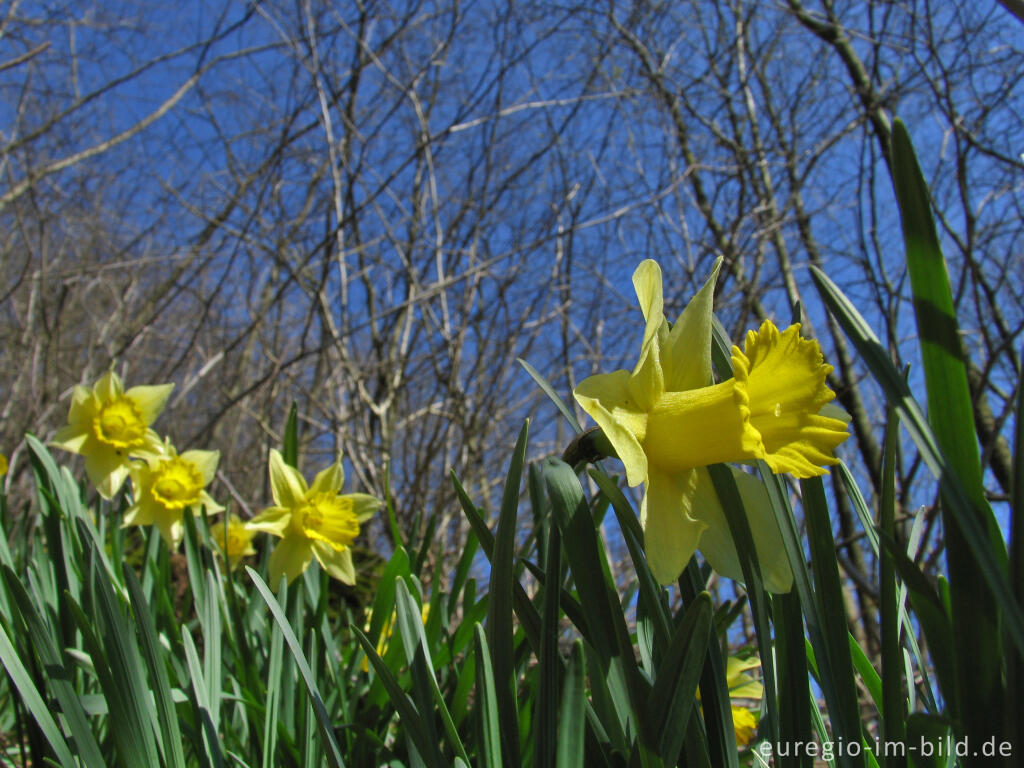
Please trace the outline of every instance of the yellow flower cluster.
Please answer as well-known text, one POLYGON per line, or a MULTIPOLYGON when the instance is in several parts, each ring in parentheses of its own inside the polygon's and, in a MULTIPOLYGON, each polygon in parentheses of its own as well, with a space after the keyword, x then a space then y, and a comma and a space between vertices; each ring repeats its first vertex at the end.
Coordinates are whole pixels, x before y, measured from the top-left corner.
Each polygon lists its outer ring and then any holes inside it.
MULTIPOLYGON (((205 490, 216 476, 219 451, 190 450, 179 453, 169 439, 159 437, 151 426, 164 407, 174 385, 140 386, 126 390, 117 374, 109 371, 93 387, 75 386, 67 425, 56 433, 53 446, 84 456, 87 475, 102 497, 110 500, 130 477, 133 500, 125 515, 124 525, 155 525, 170 548, 178 548, 184 533, 183 514, 196 514, 200 507, 212 514, 225 511, 205 490)), ((211 540, 233 569, 246 556, 254 555, 253 536, 259 530, 281 538, 270 557, 270 580, 275 587, 284 575, 289 583, 304 571, 314 556, 330 576, 354 585, 355 572, 349 547, 365 521, 379 509, 381 502, 368 494, 340 494, 344 476, 340 458, 316 476, 312 486, 275 450, 271 452, 269 466, 274 505, 247 522, 231 514, 209 528, 211 540)))

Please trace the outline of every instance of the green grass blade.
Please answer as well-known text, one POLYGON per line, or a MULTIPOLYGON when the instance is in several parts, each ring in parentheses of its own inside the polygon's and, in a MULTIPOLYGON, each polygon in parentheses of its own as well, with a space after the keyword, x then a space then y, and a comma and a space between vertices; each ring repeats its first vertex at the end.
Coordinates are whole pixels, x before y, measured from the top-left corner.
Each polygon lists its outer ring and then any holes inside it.
MULTIPOLYGON (((732 715, 731 698, 726 676, 726 663, 724 659, 718 633, 713 630, 709 639, 699 680, 700 708, 704 724, 705 740, 708 751, 708 758, 714 765, 726 768, 738 768, 738 753, 732 715)), ((679 580, 684 605, 691 604, 706 588, 706 579, 695 559, 691 558, 679 580)))
POLYGON ((689 605, 667 651, 651 690, 646 713, 654 725, 658 753, 667 766, 676 764, 693 708, 695 696, 711 634, 713 608, 710 595, 703 591, 689 605))
POLYGON ((282 442, 282 458, 287 465, 298 468, 298 427, 297 404, 294 400, 290 406, 282 442))
POLYGON ((344 764, 328 715, 311 670, 300 645, 282 608, 261 578, 252 568, 247 566, 246 570, 281 630, 304 683, 317 720, 318 730, 328 763, 335 768, 341 768, 344 764))
POLYGON ((84 765, 100 768, 105 764, 86 714, 83 710, 72 682, 72 672, 62 658, 52 636, 24 587, 12 569, 3 566, 3 576, 7 589, 13 597, 26 627, 31 647, 37 655, 46 676, 46 684, 59 703, 61 713, 65 720, 78 756, 84 765))
MULTIPOLYGON (((455 754, 468 762, 469 758, 455 725, 437 681, 422 620, 421 610, 409 590, 404 580, 400 578, 396 581, 396 609, 398 625, 408 661, 414 673, 414 685, 427 688, 428 696, 423 697, 425 706, 420 711, 434 711, 439 715, 444 726, 447 739, 455 754)), ((432 723, 427 723, 428 728, 432 728, 432 723)))
MULTIPOLYGON (((848 638, 848 621, 838 568, 829 512, 821 477, 800 480, 811 555, 812 570, 816 589, 817 606, 821 620, 821 641, 812 636, 818 662, 821 667, 821 685, 827 702, 833 733, 848 744, 861 742, 861 728, 853 666, 848 638)), ((839 765, 855 767, 864 765, 863 755, 837 754, 839 765)))
MULTIPOLYGON (((882 737, 887 742, 896 743, 904 740, 906 715, 903 692, 903 661, 900 644, 901 619, 895 571, 891 552, 878 550, 876 534, 876 553, 879 568, 882 696, 880 711, 882 715, 882 737)), ((895 470, 898 442, 898 418, 890 407, 884 438, 882 477, 882 491, 879 503, 879 529, 891 538, 895 536, 895 470)), ((904 760, 892 765, 906 765, 904 760)))
MULTIPOLYGON (((775 621, 777 674, 778 678, 779 740, 773 744, 806 744, 810 742, 812 730, 811 715, 811 697, 800 598, 794 591, 786 594, 775 595, 772 600, 775 621)), ((810 765, 811 761, 807 756, 801 757, 794 754, 794 750, 786 750, 786 754, 774 757, 779 768, 802 768, 810 765)))
POLYGON ((585 666, 583 643, 579 640, 575 640, 566 670, 559 714, 557 748, 555 763, 558 768, 584 768, 584 754, 586 713, 585 666))
POLYGON ((773 743, 779 743, 779 732, 776 718, 777 706, 775 683, 774 658, 767 593, 765 591, 752 533, 743 506, 743 502, 730 468, 720 464, 707 467, 720 501, 736 547, 754 622, 759 654, 762 665, 766 703, 765 717, 768 731, 773 743))
MULTIPOLYGON (((134 633, 127 620, 114 583, 110 579, 108 569, 100 564, 101 551, 94 547, 85 521, 77 520, 78 527, 83 544, 88 577, 86 592, 94 619, 89 621, 79 612, 79 629, 83 631, 82 620, 88 621, 90 634, 96 633, 94 646, 90 651, 117 727, 115 731, 123 748, 122 759, 131 764, 156 765, 159 759, 155 736, 158 727, 134 633)), ((65 600, 72 606, 72 597, 65 593, 65 600)))
POLYGON ((367 637, 358 628, 352 627, 353 633, 365 652, 368 660, 387 691, 391 702, 394 706, 405 729, 411 751, 416 751, 421 755, 435 755, 434 764, 440 764, 441 756, 438 751, 436 741, 432 743, 423 719, 411 698, 403 690, 399 681, 367 637))
MULTIPOLYGON (((270 647, 267 668, 265 709, 264 713, 262 751, 262 768, 273 768, 279 763, 276 757, 278 720, 281 695, 283 691, 283 657, 284 641, 282 629, 275 621, 269 625, 270 639, 270 647)), ((266 627, 262 635, 266 637, 266 627)))
POLYGON ((888 355, 864 319, 837 287, 823 272, 811 266, 811 275, 824 302, 843 328, 868 368, 877 381, 919 450, 922 460, 939 482, 944 510, 953 516, 964 541, 972 554, 974 566, 984 578, 984 582, 994 595, 1006 623, 1007 635, 1020 652, 1024 652, 1024 611, 1015 598, 1007 579, 1005 547, 994 547, 988 526, 979 520, 977 507, 938 446, 935 436, 903 378, 889 359, 888 355))
POLYGON ((513 570, 513 566, 517 513, 529 425, 527 420, 520 431, 506 478, 495 538, 490 579, 489 606, 486 626, 488 642, 491 650, 499 719, 501 723, 501 737, 503 760, 510 765, 520 765, 519 730, 513 638, 513 584, 516 580, 513 570))
MULTIPOLYGON (((988 528, 992 558, 1006 557, 1004 546, 985 496, 979 453, 962 344, 945 263, 935 230, 928 191, 905 126, 898 120, 894 121, 892 137, 893 180, 900 209, 927 393, 929 420, 939 446, 972 503, 970 510, 979 526, 988 528)), ((1002 659, 999 613, 989 589, 975 567, 975 558, 983 553, 973 553, 961 533, 961 520, 943 505, 943 516, 954 624, 971 627, 969 632, 956 632, 953 639, 957 677, 956 709, 970 739, 981 740, 992 734, 1003 712, 1002 659)))
MULTIPOLYGON (((512 581, 513 597, 515 613, 520 622, 530 646, 536 653, 540 646, 540 632, 541 618, 519 581, 512 581)), ((451 473, 451 478, 462 508, 483 551, 486 558, 493 563, 494 547, 494 537, 480 513, 467 494, 455 475, 451 473)))
POLYGON ((649 719, 639 715, 646 711, 649 690, 637 665, 633 644, 626 626, 615 583, 579 479, 571 467, 559 459, 550 457, 542 462, 545 482, 551 502, 552 515, 560 529, 567 561, 571 569, 591 641, 601 666, 608 676, 608 685, 620 713, 628 714, 629 728, 639 733, 642 740, 651 746, 653 737, 649 719))
MULTIPOLYGON (((1011 490, 1009 568, 1015 596, 1019 605, 1024 605, 1024 375, 1019 371, 1016 387, 1013 481, 1011 490)), ((1024 691, 1024 651, 1009 647, 1007 657, 1007 691, 1024 691)), ((1024 699, 1018 695, 1009 695, 1008 700, 1007 733, 1024 733, 1024 699)))
POLYGON ((553 525, 548 536, 541 633, 542 643, 538 656, 536 700, 533 723, 534 743, 534 768, 552 768, 556 761, 558 731, 559 689, 562 666, 558 648, 560 610, 561 538, 558 527, 553 525))
POLYGON ((498 710, 496 685, 491 660, 492 655, 487 645, 486 634, 480 626, 476 624, 474 638, 474 655, 476 662, 476 705, 479 715, 478 720, 482 738, 480 742, 482 748, 483 758, 482 764, 490 768, 499 768, 503 765, 500 729, 501 728, 498 710))
POLYGON ((158 639, 148 603, 143 594, 142 587, 132 568, 126 563, 122 567, 129 594, 143 656, 154 693, 165 765, 175 768, 184 768, 185 763, 177 713, 172 699, 170 682, 163 656, 165 652, 158 639))
POLYGON ((536 369, 523 359, 517 358, 517 360, 520 364, 548 397, 567 421, 574 431, 578 434, 582 433, 583 429, 572 410, 554 389, 551 385, 536 369))
POLYGON ((34 719, 55 754, 60 765, 69 768, 74 768, 77 764, 59 727, 50 712, 49 707, 35 685, 30 674, 23 664, 4 627, 0 625, 0 660, 19 694, 22 702, 34 719))
POLYGON ((881 678, 852 634, 847 633, 848 637, 848 643, 852 662, 866 690, 880 715, 884 716, 884 702, 882 692, 882 683, 881 678))
POLYGON ((953 635, 953 627, 942 600, 923 573, 885 532, 880 532, 880 544, 892 556, 895 569, 905 584, 910 601, 924 637, 927 642, 932 663, 941 691, 955 691, 955 677, 953 635))
POLYGON ((190 677, 192 691, 196 704, 196 710, 201 726, 203 739, 205 743, 205 763, 220 768, 224 765, 224 760, 216 726, 208 694, 208 690, 195 646, 187 627, 183 626, 181 630, 185 658, 190 677))
POLYGON ((636 572, 638 585, 638 610, 649 616, 654 632, 653 645, 660 649, 667 649, 671 633, 671 618, 662 599, 664 591, 651 574, 643 550, 643 534, 636 514, 622 492, 608 475, 599 469, 591 469, 589 474, 611 505, 617 520, 636 572))

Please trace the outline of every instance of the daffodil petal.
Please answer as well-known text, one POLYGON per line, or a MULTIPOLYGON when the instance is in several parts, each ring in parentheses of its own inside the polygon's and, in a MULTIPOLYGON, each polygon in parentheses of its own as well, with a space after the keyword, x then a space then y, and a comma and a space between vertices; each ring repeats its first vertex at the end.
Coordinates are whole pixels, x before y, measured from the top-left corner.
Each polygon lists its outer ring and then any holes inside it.
POLYGON ((313 551, 310 540, 303 537, 288 536, 282 539, 275 547, 269 559, 269 575, 272 587, 276 590, 283 574, 289 584, 307 568, 313 557, 313 551))
MULTIPOLYGON (((791 589, 793 577, 767 492, 759 478, 731 467, 743 504, 744 510, 752 535, 765 589, 775 593, 785 593, 791 589)), ((724 512, 707 470, 703 468, 697 470, 699 478, 693 514, 708 524, 701 538, 699 548, 715 572, 742 583, 743 576, 736 549, 724 512)))
POLYGON ((96 446, 96 449, 84 455, 86 473, 97 490, 104 499, 111 499, 121 487, 128 476, 129 470, 126 457, 119 455, 115 452, 102 446, 96 446))
POLYGON ((79 425, 72 425, 70 424, 59 429, 50 443, 51 446, 73 453, 81 453, 84 446, 90 435, 88 431, 79 425))
POLYGON ((740 699, 759 700, 763 698, 764 690, 763 684, 759 681, 749 678, 748 680, 735 686, 730 686, 730 697, 740 699))
POLYGON ((647 475, 648 461, 640 442, 645 434, 647 416, 630 394, 628 386, 630 375, 625 371, 621 370, 608 374, 597 374, 589 377, 579 384, 574 391, 574 396, 579 404, 601 428, 615 449, 626 470, 628 484, 633 487, 642 483, 647 475))
POLYGON ((299 471, 285 462, 280 452, 271 448, 269 462, 269 470, 272 494, 276 507, 294 507, 300 505, 304 499, 308 490, 306 482, 299 471))
POLYGON ((736 743, 738 747, 747 747, 756 736, 757 722, 752 712, 742 707, 733 706, 731 707, 736 743))
POLYGON ((664 377, 660 356, 660 352, 666 326, 663 310, 662 275, 660 267, 654 260, 645 260, 636 269, 633 276, 633 283, 645 321, 645 327, 640 356, 631 376, 628 385, 631 395, 643 410, 649 410, 665 390, 664 377))
POLYGON ((344 481, 344 471, 341 463, 340 458, 316 475, 310 489, 310 493, 324 492, 322 493, 336 494, 340 492, 344 481))
POLYGON ((162 385, 146 385, 133 387, 125 392, 125 396, 132 400, 138 408, 146 425, 152 424, 162 411, 171 392, 174 387, 172 383, 162 385))
POLYGON ((99 379, 93 389, 94 393, 101 403, 114 399, 123 393, 123 385, 119 376, 111 370, 99 379))
POLYGON ((352 512, 361 524, 371 518, 382 506, 382 502, 378 499, 368 494, 356 493, 351 494, 346 494, 345 498, 351 499, 353 506, 352 512))
POLYGON ((279 507, 271 507, 264 510, 250 520, 247 524, 252 529, 277 536, 283 536, 290 523, 292 514, 291 508, 279 507))
POLYGON ((216 470, 219 460, 219 451, 189 450, 179 454, 180 458, 193 464, 199 471, 203 479, 203 485, 209 484, 214 478, 216 474, 216 470))
POLYGON ((676 476, 656 471, 652 471, 646 482, 644 495, 641 505, 641 521, 648 564, 654 576, 660 584, 667 585, 676 580, 696 550, 706 524, 691 515, 697 480, 696 472, 691 470, 676 476))
POLYGON ((203 506, 208 514, 216 514, 224 511, 225 507, 217 502, 203 489, 199 494, 199 501, 201 506, 203 506))
POLYGON ((720 256, 715 262, 710 275, 704 285, 688 304, 672 328, 666 346, 661 351, 661 360, 665 373, 665 388, 669 391, 683 391, 711 385, 712 381, 711 359, 710 354, 712 338, 714 293, 718 275, 723 260, 720 256))
POLYGON ((154 522, 153 517, 149 508, 139 504, 135 503, 126 510, 122 523, 122 527, 149 525, 154 522))
POLYGON ((312 550, 321 566, 331 577, 350 585, 354 585, 357 580, 350 549, 336 550, 327 543, 315 540, 312 544, 312 550))
POLYGON ((155 524, 168 547, 172 550, 176 550, 183 538, 184 532, 184 528, 182 520, 182 515, 180 512, 175 515, 161 515, 155 520, 155 524))

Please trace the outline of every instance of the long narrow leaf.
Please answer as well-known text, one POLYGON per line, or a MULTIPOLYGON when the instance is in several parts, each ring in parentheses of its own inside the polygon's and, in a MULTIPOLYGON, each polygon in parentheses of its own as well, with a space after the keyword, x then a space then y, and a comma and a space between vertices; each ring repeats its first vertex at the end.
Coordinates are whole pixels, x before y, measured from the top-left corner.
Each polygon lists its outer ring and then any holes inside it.
POLYGON ((77 765, 62 734, 47 705, 21 660, 3 626, 0 626, 0 660, 19 694, 23 703, 33 717, 56 756, 61 766, 73 768, 77 765))
POLYGON ((302 678, 317 720, 321 740, 329 765, 342 768, 344 764, 323 700, 318 690, 310 668, 300 645, 282 608, 261 578, 253 569, 247 566, 246 570, 281 630, 302 678))
POLYGON ((578 639, 573 645, 572 651, 566 671, 559 714, 556 764, 557 768, 582 768, 584 764, 584 743, 586 710, 585 669, 583 645, 578 639))
MULTIPOLYGON (((972 503, 969 511, 980 527, 989 527, 990 548, 997 557, 1005 558, 1005 549, 985 494, 964 356, 946 266, 937 238, 927 188, 904 123, 896 119, 892 135, 892 174, 903 225, 908 271, 911 282, 927 393, 929 420, 939 446, 972 503)), ((954 633, 957 684, 955 705, 969 738, 980 740, 1000 730, 993 721, 993 713, 1003 713, 1002 658, 999 613, 991 593, 975 566, 975 556, 961 534, 961 519, 942 504, 954 623, 971 627, 971 631, 954 633)))
POLYGON ((505 482, 495 538, 490 579, 489 604, 486 629, 491 652, 499 719, 501 724, 501 741, 503 760, 510 765, 520 764, 519 731, 513 639, 513 611, 514 581, 513 564, 517 513, 529 426, 528 420, 519 433, 505 482))
POLYGON ((963 485, 939 448, 935 437, 918 404, 911 394, 907 385, 864 319, 837 287, 823 272, 811 266, 810 272, 821 297, 853 343, 863 361, 877 381, 919 450, 922 460, 939 482, 945 510, 954 517, 964 540, 973 557, 974 567, 983 575, 985 583, 994 595, 1006 624, 1007 635, 1020 652, 1024 653, 1024 610, 1017 602, 1008 581, 1005 548, 994 547, 988 526, 979 521, 976 508, 963 485))

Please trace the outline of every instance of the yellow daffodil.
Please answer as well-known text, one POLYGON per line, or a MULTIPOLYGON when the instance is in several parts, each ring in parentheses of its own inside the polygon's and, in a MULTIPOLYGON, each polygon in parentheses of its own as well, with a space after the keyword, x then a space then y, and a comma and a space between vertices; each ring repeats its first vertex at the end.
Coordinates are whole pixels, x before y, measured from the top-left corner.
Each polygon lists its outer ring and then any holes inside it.
POLYGON ((211 498, 204 488, 213 480, 219 459, 219 451, 188 450, 179 455, 171 443, 167 441, 160 447, 160 452, 146 453, 143 461, 132 463, 131 471, 134 502, 125 515, 124 525, 156 525, 165 541, 172 549, 177 547, 183 535, 183 515, 187 509, 193 515, 201 505, 211 514, 225 509, 211 498))
MULTIPOLYGON (((748 670, 760 667, 760 660, 755 656, 745 659, 734 656, 727 658, 726 680, 731 701, 731 712, 737 747, 747 747, 756 735, 757 719, 753 710, 732 702, 740 700, 760 701, 763 696, 763 684, 757 679, 747 673, 748 670)), ((698 701, 702 698, 698 690, 697 697, 698 701)))
MULTIPOLYGON (((764 690, 761 681, 748 674, 748 670, 760 667, 760 660, 755 656, 744 659, 731 655, 727 660, 726 677, 731 699, 735 700, 739 699, 757 701, 762 699, 764 690)), ((733 724, 737 747, 748 747, 756 735, 757 721, 754 713, 751 709, 732 703, 731 707, 733 724)))
MULTIPOLYGON (((788 472, 800 478, 828 473, 823 466, 837 463, 832 451, 848 436, 846 421, 821 412, 834 397, 824 380, 831 367, 825 364, 817 342, 800 337, 798 324, 780 332, 769 320, 746 336, 745 351, 732 347, 733 378, 713 385, 710 356, 714 286, 721 263, 719 258, 708 280, 671 328, 664 316, 661 268, 651 259, 640 264, 632 279, 646 323, 640 356, 632 372, 623 370, 587 377, 573 392, 578 403, 600 426, 624 465, 629 486, 645 485, 641 513, 649 566, 662 585, 674 582, 698 547, 716 571, 737 580, 743 577, 722 508, 705 467, 714 463, 764 460, 775 473, 788 472)), ((753 475, 733 469, 748 517, 767 590, 783 593, 791 588, 792 576, 763 484, 753 475)))
POLYGON ((210 526, 209 534, 212 541, 222 555, 226 555, 230 568, 235 569, 243 557, 255 555, 256 551, 251 544, 256 531, 235 515, 229 515, 224 519, 210 526))
POLYGON ((5 454, 0 453, 0 477, 1 477, 7 474, 9 467, 8 460, 5 454))
POLYGON ((745 708, 734 705, 731 706, 733 725, 737 747, 747 747, 755 737, 757 729, 757 721, 753 712, 745 708))
POLYGON ((249 526, 282 538, 271 554, 269 565, 271 583, 276 589, 283 574, 290 582, 306 569, 314 556, 330 576, 348 584, 355 584, 355 572, 349 547, 358 534, 362 523, 369 519, 381 506, 381 502, 372 496, 359 493, 340 495, 345 475, 339 459, 316 475, 311 487, 297 469, 286 464, 280 452, 271 449, 269 464, 271 488, 274 504, 252 519, 249 526))
POLYGON ((92 389, 78 385, 74 387, 67 425, 58 431, 51 445, 84 456, 86 473, 102 498, 112 498, 129 474, 129 458, 146 451, 160 451, 160 437, 149 427, 163 409, 174 384, 134 387, 125 391, 119 376, 111 371, 99 379, 92 389))

